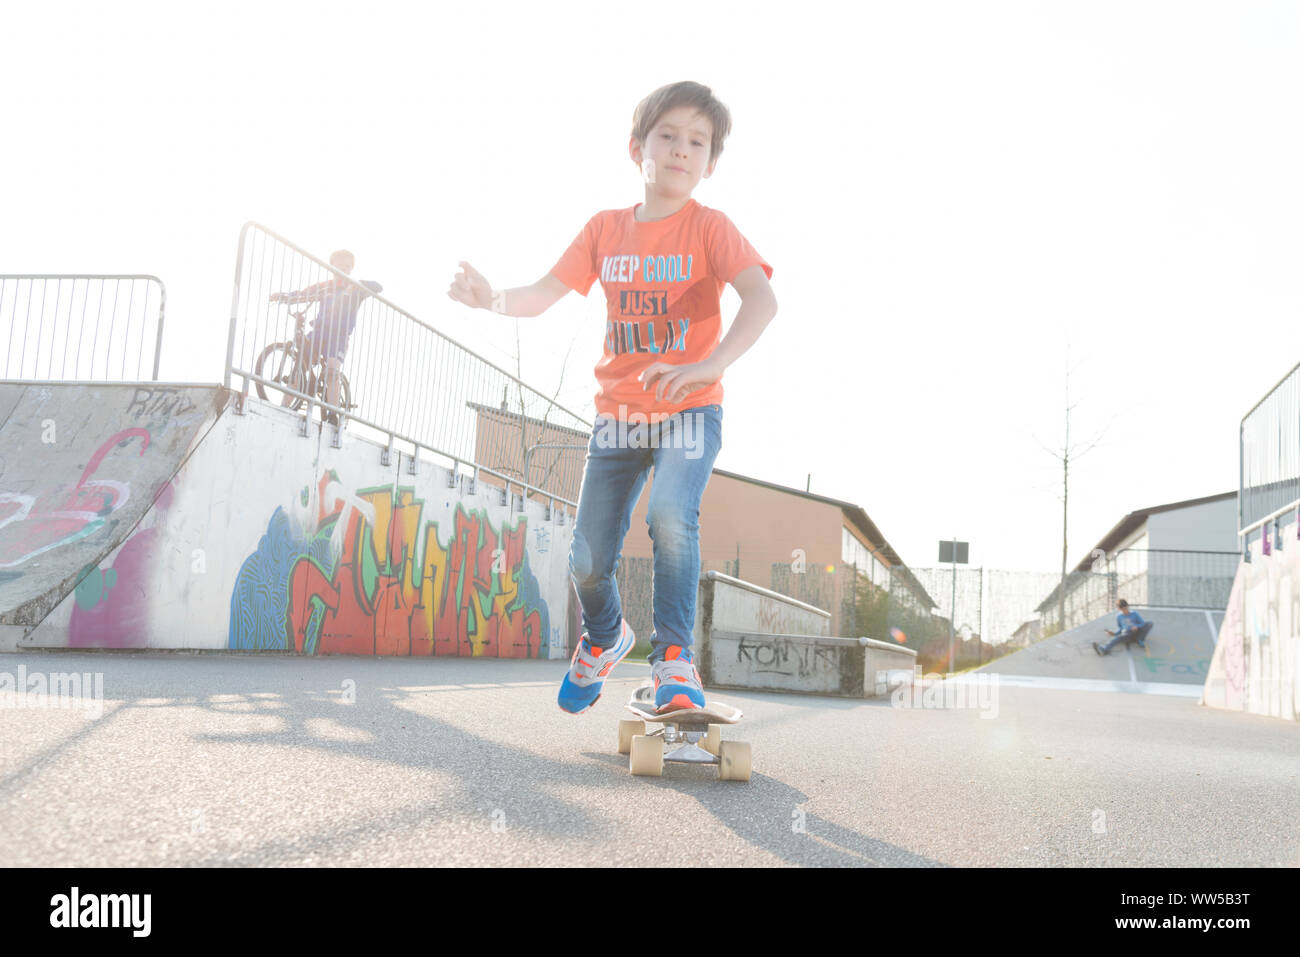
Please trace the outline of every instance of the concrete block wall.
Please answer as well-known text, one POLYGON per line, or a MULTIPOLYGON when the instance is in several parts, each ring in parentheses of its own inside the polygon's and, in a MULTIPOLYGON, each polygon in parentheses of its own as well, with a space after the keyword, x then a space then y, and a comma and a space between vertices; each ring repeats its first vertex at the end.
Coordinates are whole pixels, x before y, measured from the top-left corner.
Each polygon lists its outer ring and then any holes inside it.
POLYGON ((701 676, 707 687, 783 691, 800 693, 866 697, 886 694, 901 682, 900 675, 911 675, 917 657, 913 650, 862 637, 838 637, 830 635, 830 613, 765 588, 711 571, 701 578, 695 637, 701 676))

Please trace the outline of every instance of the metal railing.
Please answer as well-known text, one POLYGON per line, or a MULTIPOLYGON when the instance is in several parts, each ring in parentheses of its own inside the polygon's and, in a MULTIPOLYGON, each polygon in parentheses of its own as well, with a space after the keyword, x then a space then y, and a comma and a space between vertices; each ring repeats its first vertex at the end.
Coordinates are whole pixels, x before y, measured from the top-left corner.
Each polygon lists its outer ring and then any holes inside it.
POLYGON ((1133 604, 1160 607, 1219 610, 1225 609, 1241 556, 1235 551, 1146 549, 1123 549, 1111 558, 1110 566, 1114 573, 1114 587, 1111 599, 1124 598, 1133 604))
POLYGON ((455 472, 464 464, 491 483, 521 490, 520 502, 530 496, 576 504, 593 424, 384 298, 369 280, 355 280, 263 226, 250 221, 240 232, 228 342, 226 386, 240 378, 243 392, 304 411, 304 427, 316 411, 334 412, 352 429, 371 432, 391 450, 398 441, 409 445, 413 465, 422 449, 449 459, 455 472), (337 402, 328 402, 321 365, 295 379, 284 371, 300 361, 301 332, 314 330, 323 308, 333 312, 327 325, 344 326, 350 309, 356 321, 346 346, 337 402), (292 293, 291 302, 271 301, 292 293))
MULTIPOLYGON (((1091 570, 1070 572, 1065 581, 1065 630, 1112 612, 1117 598, 1123 598, 1135 606, 1220 610, 1225 609, 1241 555, 1234 551, 1153 549, 1128 548, 1095 562, 1091 570)), ((1058 600, 1060 586, 1059 582, 1035 610, 1042 615, 1044 629, 1048 631, 1062 630, 1058 600)))
POLYGON ((146 368, 152 380, 157 382, 165 312, 166 291, 163 282, 153 275, 0 275, 0 334, 8 344, 3 379, 85 381, 140 381, 146 368))
POLYGON ((1239 437, 1240 471, 1239 494, 1239 535, 1246 536, 1270 521, 1300 505, 1300 365, 1296 365, 1242 418, 1239 437))

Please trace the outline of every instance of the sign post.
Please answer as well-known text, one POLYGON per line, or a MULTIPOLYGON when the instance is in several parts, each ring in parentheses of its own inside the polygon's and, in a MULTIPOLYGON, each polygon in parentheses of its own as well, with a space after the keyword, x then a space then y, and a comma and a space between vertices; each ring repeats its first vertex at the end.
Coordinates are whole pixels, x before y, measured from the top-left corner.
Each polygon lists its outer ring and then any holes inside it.
POLYGON ((968 556, 969 542, 952 541, 940 541, 939 563, 952 563, 952 604, 950 608, 950 634, 949 675, 954 672, 956 661, 955 628, 956 570, 957 563, 968 564, 968 556))

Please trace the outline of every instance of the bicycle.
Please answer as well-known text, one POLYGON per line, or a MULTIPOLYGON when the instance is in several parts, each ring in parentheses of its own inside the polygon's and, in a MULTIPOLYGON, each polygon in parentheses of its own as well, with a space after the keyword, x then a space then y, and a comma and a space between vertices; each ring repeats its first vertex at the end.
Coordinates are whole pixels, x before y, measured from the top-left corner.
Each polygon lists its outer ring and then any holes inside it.
MULTIPOLYGON (((287 389, 293 389, 295 381, 301 383, 297 391, 313 397, 320 410, 322 421, 326 421, 332 410, 324 404, 327 398, 326 381, 326 367, 321 357, 314 355, 303 370, 303 362, 307 308, 297 311, 289 310, 295 319, 293 340, 273 343, 265 347, 257 358, 254 370, 257 377, 287 389)), ((339 395, 339 409, 346 413, 356 407, 351 401, 350 388, 347 378, 340 369, 338 373, 339 395)), ((302 408, 306 400, 300 396, 285 392, 284 406, 295 411, 302 408)), ((256 390, 259 398, 268 399, 266 384, 262 381, 256 381, 256 390)))

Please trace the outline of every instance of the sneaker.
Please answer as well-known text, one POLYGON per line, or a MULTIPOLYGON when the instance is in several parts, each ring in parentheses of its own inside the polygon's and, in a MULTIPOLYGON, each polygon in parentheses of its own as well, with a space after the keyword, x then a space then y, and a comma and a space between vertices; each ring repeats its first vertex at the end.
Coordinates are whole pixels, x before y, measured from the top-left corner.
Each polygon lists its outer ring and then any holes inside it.
POLYGON ((1096 652, 1099 656, 1105 654, 1102 650, 1098 642, 1092 642, 1092 646, 1096 652))
POLYGON ((666 651, 663 659, 654 663, 652 673, 655 691, 655 710, 660 713, 673 710, 705 707, 705 701, 702 684, 691 649, 671 645, 666 651))
POLYGON ((588 635, 584 633, 572 657, 569 670, 561 684, 558 697, 558 705, 566 712, 580 714, 590 709, 600 697, 604 680, 610 672, 635 646, 635 637, 631 628, 623 621, 618 639, 612 647, 604 649, 591 645, 588 635))

